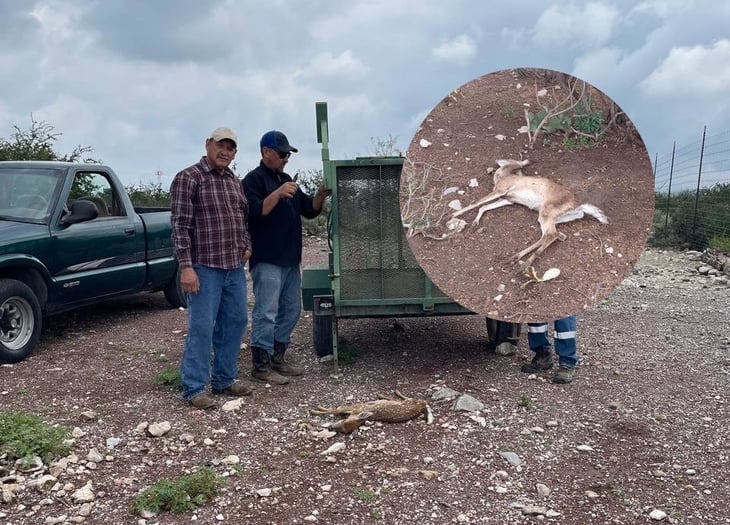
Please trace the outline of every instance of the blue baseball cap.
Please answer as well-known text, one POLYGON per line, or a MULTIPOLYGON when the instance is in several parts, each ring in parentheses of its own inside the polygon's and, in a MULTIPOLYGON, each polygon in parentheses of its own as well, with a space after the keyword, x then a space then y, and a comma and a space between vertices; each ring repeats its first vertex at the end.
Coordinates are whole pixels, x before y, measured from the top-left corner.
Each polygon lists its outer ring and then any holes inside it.
POLYGON ((287 137, 282 132, 274 130, 272 130, 265 133, 260 140, 260 147, 264 149, 264 147, 276 150, 283 153, 298 152, 298 149, 289 144, 287 137))

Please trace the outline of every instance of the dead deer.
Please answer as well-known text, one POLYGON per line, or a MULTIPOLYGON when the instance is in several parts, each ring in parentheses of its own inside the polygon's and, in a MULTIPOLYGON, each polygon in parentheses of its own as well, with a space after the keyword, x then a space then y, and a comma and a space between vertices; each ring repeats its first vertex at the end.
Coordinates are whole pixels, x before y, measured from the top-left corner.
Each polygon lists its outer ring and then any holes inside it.
POLYGON ((476 202, 453 213, 452 217, 455 218, 475 208, 480 208, 473 224, 477 225, 485 212, 507 205, 520 204, 538 212, 538 219, 542 233, 539 240, 511 257, 510 261, 517 262, 529 254, 528 258, 524 261, 525 267, 531 265, 535 258, 551 245, 556 240, 565 240, 565 234, 557 231, 556 224, 568 222, 582 218, 587 213, 602 223, 608 223, 608 219, 602 210, 591 204, 581 204, 572 192, 563 186, 544 177, 523 175, 521 168, 529 164, 529 160, 496 160, 499 167, 494 173, 494 186, 493 191, 476 202))
POLYGON ((349 434, 357 429, 367 420, 391 423, 405 422, 424 414, 428 422, 432 422, 432 414, 425 400, 403 396, 400 392, 395 391, 396 398, 382 398, 372 401, 338 406, 334 408, 317 407, 309 411, 314 415, 334 415, 346 416, 329 427, 335 431, 349 434))

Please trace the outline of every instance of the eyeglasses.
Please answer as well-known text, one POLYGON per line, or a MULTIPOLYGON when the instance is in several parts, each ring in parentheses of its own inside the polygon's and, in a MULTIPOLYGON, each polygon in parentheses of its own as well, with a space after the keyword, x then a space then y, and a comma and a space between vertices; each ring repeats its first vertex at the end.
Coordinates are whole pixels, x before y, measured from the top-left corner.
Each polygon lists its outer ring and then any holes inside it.
POLYGON ((291 152, 283 152, 275 150, 278 155, 280 159, 286 159, 290 157, 291 156, 291 152))

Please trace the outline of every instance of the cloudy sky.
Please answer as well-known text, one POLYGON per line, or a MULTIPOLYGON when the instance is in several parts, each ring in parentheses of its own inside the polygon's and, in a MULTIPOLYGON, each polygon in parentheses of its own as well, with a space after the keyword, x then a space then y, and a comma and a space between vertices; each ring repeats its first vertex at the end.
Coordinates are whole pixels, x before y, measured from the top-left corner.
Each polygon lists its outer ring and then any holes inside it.
POLYGON ((205 138, 215 126, 228 125, 239 133, 238 171, 243 174, 258 163, 258 139, 266 129, 282 129, 300 152, 289 164, 289 172, 321 168, 315 125, 315 101, 329 102, 330 158, 345 159, 374 153, 374 140, 397 136, 397 147, 406 150, 420 122, 447 93, 476 77, 509 67, 539 67, 567 72, 584 79, 609 95, 633 119, 652 157, 669 153, 673 146, 699 142, 705 124, 710 134, 730 131, 730 3, 709 0, 581 1, 354 0, 350 1, 238 0, 7 0, 0 3, 0 137, 9 138, 15 125, 28 129, 31 115, 52 125, 63 134, 55 150, 68 154, 78 144, 94 147, 93 156, 112 166, 127 184, 160 182, 167 187, 176 172, 199 159, 205 138))

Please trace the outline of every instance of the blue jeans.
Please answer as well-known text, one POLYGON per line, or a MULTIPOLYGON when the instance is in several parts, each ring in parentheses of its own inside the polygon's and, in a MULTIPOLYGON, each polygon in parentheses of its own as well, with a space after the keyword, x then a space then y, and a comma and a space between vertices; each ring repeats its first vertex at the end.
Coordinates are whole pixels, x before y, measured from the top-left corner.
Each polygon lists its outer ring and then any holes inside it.
MULTIPOLYGON (((558 356, 560 365, 569 368, 575 368, 578 362, 579 357, 577 349, 576 338, 577 320, 575 316, 569 316, 554 321, 554 333, 555 351, 558 356)), ((547 336, 548 328, 548 323, 528 323, 528 347, 535 352, 550 348, 550 344, 547 336)))
POLYGON ((198 294, 187 294, 188 306, 188 331, 181 363, 181 380, 183 388, 182 394, 185 399, 189 399, 204 390, 209 381, 213 389, 224 389, 231 385, 238 376, 237 362, 241 342, 247 326, 247 286, 243 267, 230 270, 219 269, 194 264, 200 285, 198 294))
POLYGON ((291 334, 299 319, 301 311, 301 274, 299 265, 283 267, 267 263, 258 263, 251 269, 255 302, 252 317, 251 346, 266 350, 270 356, 274 354, 274 343, 277 342, 289 345, 291 334))

